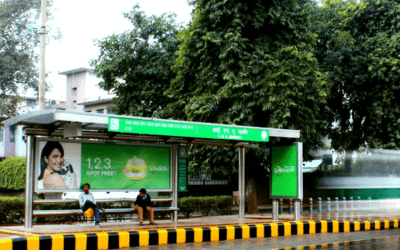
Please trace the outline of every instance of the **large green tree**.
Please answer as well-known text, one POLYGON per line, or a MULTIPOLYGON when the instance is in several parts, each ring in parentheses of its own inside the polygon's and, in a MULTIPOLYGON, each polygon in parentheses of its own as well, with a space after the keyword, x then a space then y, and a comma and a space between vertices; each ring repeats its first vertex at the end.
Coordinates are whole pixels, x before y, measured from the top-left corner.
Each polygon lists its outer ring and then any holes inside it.
POLYGON ((92 61, 91 65, 95 67, 96 74, 104 80, 99 85, 104 89, 114 91, 119 98, 114 99, 115 106, 114 111, 119 114, 126 114, 147 117, 163 117, 164 107, 169 103, 169 98, 162 93, 169 87, 170 82, 175 76, 171 69, 174 64, 178 54, 179 41, 177 39, 177 33, 183 28, 175 22, 175 14, 164 14, 161 16, 146 16, 144 12, 139 10, 139 6, 136 5, 131 11, 124 15, 131 21, 133 26, 132 30, 126 32, 121 34, 115 34, 98 41, 97 44, 100 49, 100 54, 98 59, 92 61))
POLYGON ((170 89, 166 92, 173 101, 169 105, 172 117, 179 119, 230 124, 302 130, 301 139, 304 143, 304 152, 320 146, 320 108, 328 93, 326 86, 327 75, 319 70, 317 61, 312 52, 316 41, 316 35, 309 30, 311 16, 308 10, 309 5, 303 5, 293 0, 266 1, 222 0, 215 1, 205 0, 192 1, 195 5, 194 18, 189 28, 181 32, 179 37, 182 43, 174 70, 178 75, 172 82, 170 89))
MULTIPOLYGON (((193 20, 189 28, 181 32, 179 37, 182 42, 176 64, 173 68, 177 75, 167 93, 173 101, 168 105, 172 117, 178 119, 229 124, 301 130, 301 140, 304 144, 305 159, 309 150, 321 146, 321 136, 320 109, 328 94, 327 83, 327 74, 321 71, 312 50, 318 38, 309 30, 311 17, 309 4, 301 4, 294 0, 267 1, 257 0, 252 1, 236 0, 198 0, 193 2, 195 7, 193 20)), ((264 143, 257 144, 252 143, 246 152, 246 186, 252 191, 246 200, 249 205, 249 212, 257 212, 257 204, 259 199, 258 190, 267 186, 268 146, 264 143)), ((233 149, 197 148, 192 153, 195 160, 190 163, 206 167, 212 172, 220 172, 225 167, 229 173, 237 167, 238 155, 233 149)), ((277 138, 270 138, 273 143, 277 142, 277 138)))
MULTIPOLYGON (((11 116, 15 114, 18 97, 20 91, 30 88, 37 89, 38 73, 35 65, 37 58, 34 49, 38 44, 37 33, 27 28, 26 25, 31 22, 33 23, 38 20, 40 11, 40 1, 24 0, 0 0, 0 116, 11 116)), ((48 1, 48 5, 51 6, 52 1, 48 1)))
MULTIPOLYGON (((326 108, 326 124, 327 132, 332 140, 332 147, 339 150, 344 150, 350 153, 360 147, 366 147, 397 149, 400 145, 400 93, 399 87, 400 69, 399 65, 400 43, 399 25, 400 21, 400 6, 399 1, 383 1, 367 0, 357 4, 353 1, 335 0, 329 0, 315 12, 315 26, 316 32, 319 36, 319 41, 316 52, 322 68, 329 72, 332 80, 331 91, 326 108)), ((346 169, 351 172, 351 154, 347 154, 346 169)))

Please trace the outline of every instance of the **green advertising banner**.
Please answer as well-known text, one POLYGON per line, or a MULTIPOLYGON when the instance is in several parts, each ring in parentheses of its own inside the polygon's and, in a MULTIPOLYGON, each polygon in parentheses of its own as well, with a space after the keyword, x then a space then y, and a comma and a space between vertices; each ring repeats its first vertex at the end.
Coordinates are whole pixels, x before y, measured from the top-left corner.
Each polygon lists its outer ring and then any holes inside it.
POLYGON ((291 145, 289 146, 284 146, 272 147, 272 160, 271 183, 271 197, 287 198, 294 197, 298 197, 297 189, 298 185, 297 166, 297 145, 291 145))
POLYGON ((187 158, 179 158, 178 169, 178 191, 188 191, 187 188, 187 158))
POLYGON ((212 139, 229 140, 252 141, 269 142, 269 130, 260 128, 244 127, 235 127, 215 125, 192 123, 186 123, 171 121, 172 122, 149 120, 129 119, 109 117, 108 124, 108 131, 116 132, 158 135, 203 138, 212 139))
POLYGON ((170 147, 164 147, 135 146, 119 145, 88 144, 82 144, 81 171, 81 184, 86 183, 90 183, 92 189, 138 189, 142 188, 151 189, 170 189, 170 147))

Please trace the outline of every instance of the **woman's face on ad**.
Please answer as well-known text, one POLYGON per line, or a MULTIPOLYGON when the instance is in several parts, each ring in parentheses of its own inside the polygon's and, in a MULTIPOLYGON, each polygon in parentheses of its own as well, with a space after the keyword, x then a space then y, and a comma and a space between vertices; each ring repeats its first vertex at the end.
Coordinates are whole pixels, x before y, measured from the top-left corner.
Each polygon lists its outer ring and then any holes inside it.
POLYGON ((62 165, 64 161, 63 156, 60 151, 56 148, 55 147, 48 157, 45 156, 44 158, 47 164, 49 169, 56 172, 61 170, 62 165))

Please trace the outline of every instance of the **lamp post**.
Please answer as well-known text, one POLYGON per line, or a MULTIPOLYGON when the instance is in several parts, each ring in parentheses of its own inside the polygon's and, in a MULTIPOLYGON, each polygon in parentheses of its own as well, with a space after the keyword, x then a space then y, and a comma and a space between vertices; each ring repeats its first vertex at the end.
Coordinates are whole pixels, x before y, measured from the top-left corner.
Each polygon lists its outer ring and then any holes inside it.
POLYGON ((46 35, 46 0, 41 0, 41 20, 40 39, 40 46, 41 50, 40 57, 40 64, 39 83, 39 110, 44 110, 45 108, 45 57, 46 35))

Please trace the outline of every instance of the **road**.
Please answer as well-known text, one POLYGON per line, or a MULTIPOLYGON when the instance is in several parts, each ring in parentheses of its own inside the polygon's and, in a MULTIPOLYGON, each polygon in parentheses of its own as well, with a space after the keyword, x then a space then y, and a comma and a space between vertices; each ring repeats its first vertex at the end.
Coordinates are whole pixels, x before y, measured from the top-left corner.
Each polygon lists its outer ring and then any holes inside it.
MULTIPOLYGON (((157 246, 140 247, 141 250, 154 250, 177 249, 181 250, 198 249, 220 249, 225 250, 241 249, 245 250, 266 249, 276 249, 291 248, 296 249, 296 247, 303 246, 319 245, 326 244, 325 246, 317 246, 316 249, 383 249, 388 250, 393 249, 400 249, 400 229, 389 229, 391 230, 369 231, 334 234, 321 234, 303 235, 286 237, 260 238, 217 242, 209 243, 200 243, 180 244, 157 246), (336 245, 332 246, 333 243, 343 243, 336 245)), ((137 248, 124 248, 129 249, 139 249, 137 248)))

